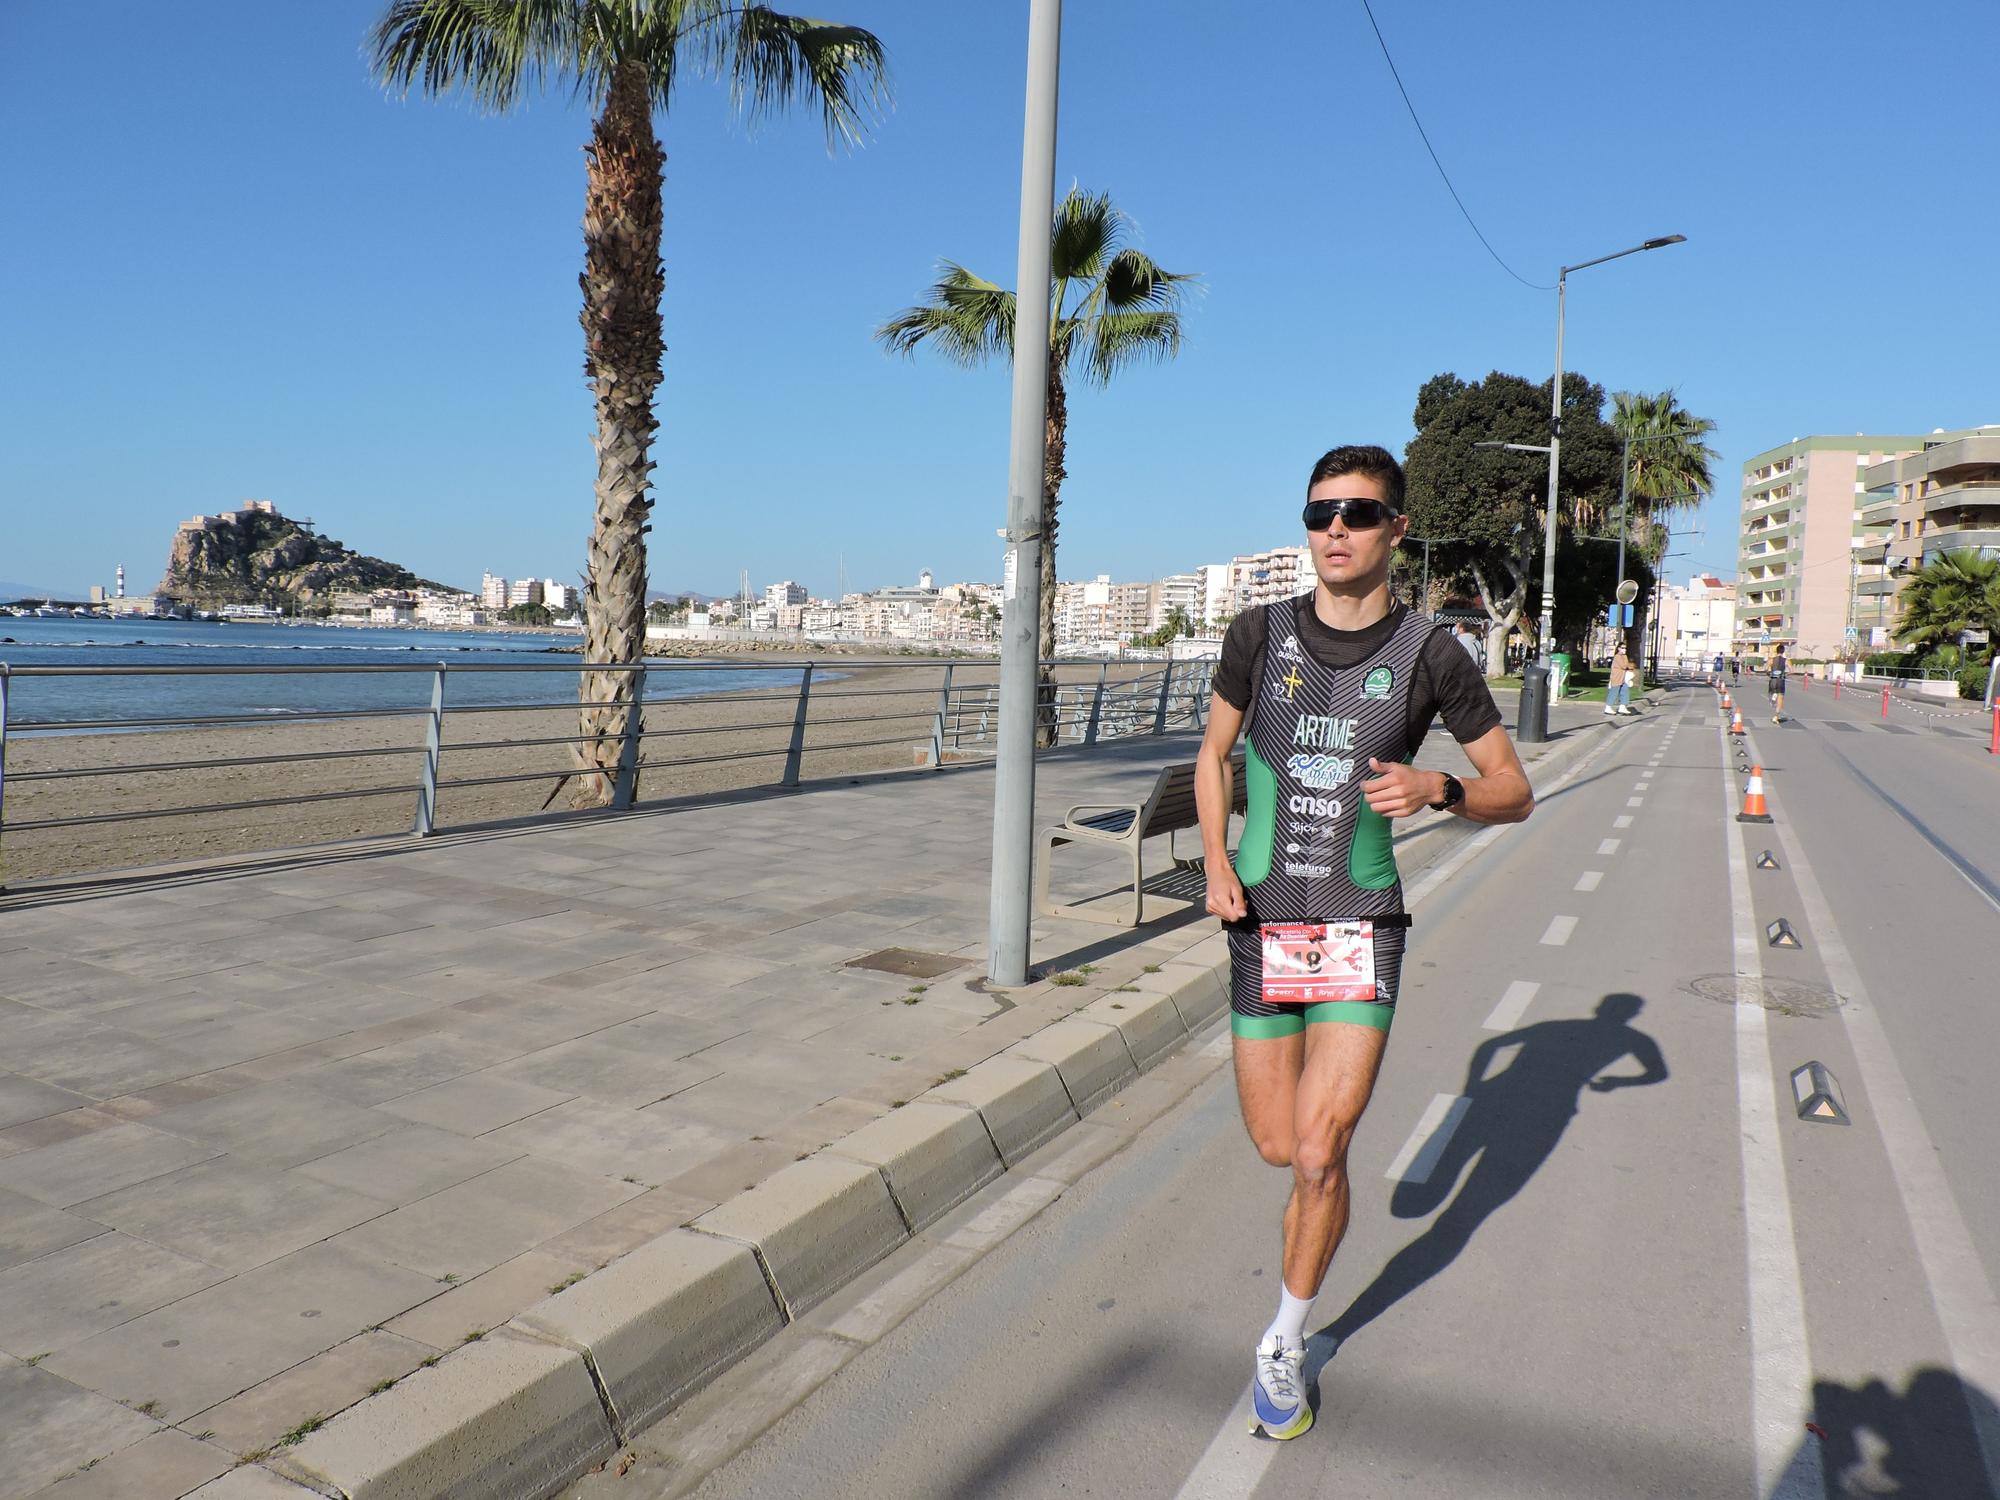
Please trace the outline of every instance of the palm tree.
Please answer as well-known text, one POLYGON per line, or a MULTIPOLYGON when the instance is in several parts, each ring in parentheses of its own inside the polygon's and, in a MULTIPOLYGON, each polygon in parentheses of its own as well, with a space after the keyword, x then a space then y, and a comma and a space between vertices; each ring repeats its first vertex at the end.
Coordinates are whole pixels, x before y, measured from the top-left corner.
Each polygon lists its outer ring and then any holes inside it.
MULTIPOLYGON (((1056 558, 1060 488, 1066 472, 1067 381, 1072 372, 1101 387, 1134 362, 1169 360, 1180 351, 1182 309, 1193 274, 1167 272, 1142 251, 1127 246, 1135 227, 1106 194, 1088 195, 1073 186, 1055 210, 1052 228, 1050 350, 1046 388, 1046 450, 1041 520, 1039 658, 1048 663, 1055 652, 1056 558)), ((909 355, 928 342, 953 363, 970 368, 995 358, 1011 360, 1014 342, 1015 294, 947 260, 924 302, 904 310, 879 328, 875 336, 892 351, 909 355)), ((1041 675, 1040 742, 1052 746, 1055 734, 1053 671, 1045 665, 1041 675)))
POLYGON ((1974 549, 1953 549, 1936 554, 1907 580, 1899 595, 1900 617, 1895 638, 1921 650, 1957 645, 1965 631, 1985 630, 1990 642, 2000 643, 2000 559, 1985 555, 1974 549))
MULTIPOLYGON (((593 102, 594 122, 586 163, 583 291, 584 370, 595 392, 597 476, 584 596, 584 661, 634 664, 643 654, 655 392, 662 375, 662 192, 665 155, 653 127, 653 113, 666 111, 683 67, 726 79, 736 106, 752 119, 801 101, 818 107, 831 144, 857 142, 887 94, 884 52, 871 32, 724 0, 393 0, 370 34, 373 69, 388 87, 439 95, 461 91, 495 112, 510 109, 529 91, 564 83, 593 102)), ((627 717, 637 710, 630 671, 582 673, 574 805, 585 807, 609 803, 627 717)))
POLYGON ((1630 497, 1632 513, 1643 521, 1697 507, 1713 485, 1713 470, 1721 457, 1705 440, 1717 429, 1714 420, 1694 416, 1679 405, 1675 391, 1653 393, 1614 392, 1611 427, 1630 444, 1630 497))

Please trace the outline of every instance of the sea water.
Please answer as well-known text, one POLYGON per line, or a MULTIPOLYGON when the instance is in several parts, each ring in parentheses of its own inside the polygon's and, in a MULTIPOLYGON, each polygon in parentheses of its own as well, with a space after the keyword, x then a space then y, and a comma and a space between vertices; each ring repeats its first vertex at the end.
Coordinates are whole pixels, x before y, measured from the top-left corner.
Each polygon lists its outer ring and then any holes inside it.
MULTIPOLYGON (((12 677, 6 709, 10 733, 49 723, 236 716, 258 720, 335 709, 427 709, 437 663, 446 664, 445 708, 573 703, 576 695, 576 635, 273 623, 200 622, 142 619, 0 618, 0 663, 12 669, 35 666, 408 666, 419 670, 358 673, 12 677), (563 670, 495 672, 481 666, 544 663, 563 670)), ((649 661, 645 693, 648 701, 748 690, 783 692, 797 689, 798 666, 689 668, 683 660, 649 661)))

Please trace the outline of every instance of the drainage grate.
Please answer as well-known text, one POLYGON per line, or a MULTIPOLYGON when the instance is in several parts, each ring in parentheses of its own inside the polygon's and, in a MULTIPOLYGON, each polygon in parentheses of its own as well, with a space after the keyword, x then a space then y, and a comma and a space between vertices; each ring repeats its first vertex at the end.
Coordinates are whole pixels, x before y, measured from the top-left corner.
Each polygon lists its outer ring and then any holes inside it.
POLYGON ((967 966, 969 961, 945 955, 896 947, 881 950, 847 962, 846 967, 866 969, 919 979, 933 979, 967 966))
POLYGON ((1692 994, 1724 1004, 1758 1004, 1767 1010, 1795 1017, 1815 1018, 1833 1014, 1844 1002, 1837 993, 1826 987, 1789 979, 1769 977, 1759 980, 1733 975, 1708 975, 1689 980, 1683 987, 1692 994))

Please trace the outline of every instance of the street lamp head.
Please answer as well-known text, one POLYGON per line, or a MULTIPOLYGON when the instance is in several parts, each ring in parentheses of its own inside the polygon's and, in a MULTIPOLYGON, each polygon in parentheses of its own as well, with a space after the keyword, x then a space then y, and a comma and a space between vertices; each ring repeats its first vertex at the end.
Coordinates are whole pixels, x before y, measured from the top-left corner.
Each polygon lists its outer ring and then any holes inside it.
POLYGON ((1679 234, 1673 234, 1667 236, 1650 239, 1643 244, 1640 248, 1645 251, 1685 242, 1686 236, 1679 234))

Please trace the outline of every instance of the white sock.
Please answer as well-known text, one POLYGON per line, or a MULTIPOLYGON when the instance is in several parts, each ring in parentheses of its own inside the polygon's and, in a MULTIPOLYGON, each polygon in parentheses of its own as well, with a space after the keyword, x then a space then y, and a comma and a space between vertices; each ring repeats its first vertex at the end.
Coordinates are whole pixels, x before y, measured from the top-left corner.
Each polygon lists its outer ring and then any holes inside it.
POLYGON ((1274 1335, 1280 1336, 1286 1345, 1292 1347, 1304 1347, 1304 1328, 1314 1299, 1310 1297, 1301 1298, 1293 1295, 1281 1280, 1281 1301, 1278 1315, 1267 1329, 1259 1342, 1264 1344, 1274 1335))

